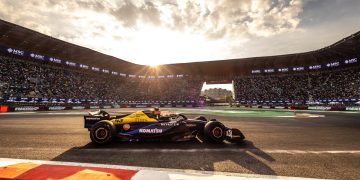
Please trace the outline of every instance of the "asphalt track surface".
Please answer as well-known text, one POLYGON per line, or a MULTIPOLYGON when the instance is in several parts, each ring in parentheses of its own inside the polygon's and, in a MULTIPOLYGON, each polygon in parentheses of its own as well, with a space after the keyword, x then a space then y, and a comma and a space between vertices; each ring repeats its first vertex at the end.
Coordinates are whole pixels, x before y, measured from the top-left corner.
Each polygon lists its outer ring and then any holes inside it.
MULTIPOLYGON (((220 116, 211 115, 211 118, 216 118, 220 120, 227 126, 241 129, 245 135, 247 140, 240 144, 207 144, 196 142, 142 142, 116 142, 103 147, 94 146, 90 141, 88 130, 83 128, 83 120, 81 112, 68 111, 64 114, 59 112, 0 114, 0 158, 11 158, 94 163, 152 167, 230 172, 288 176, 339 179, 360 179, 360 114, 330 113, 310 113, 326 115, 323 117, 258 117, 254 116, 250 117, 220 116)), ((189 117, 196 116, 188 113, 189 117)))

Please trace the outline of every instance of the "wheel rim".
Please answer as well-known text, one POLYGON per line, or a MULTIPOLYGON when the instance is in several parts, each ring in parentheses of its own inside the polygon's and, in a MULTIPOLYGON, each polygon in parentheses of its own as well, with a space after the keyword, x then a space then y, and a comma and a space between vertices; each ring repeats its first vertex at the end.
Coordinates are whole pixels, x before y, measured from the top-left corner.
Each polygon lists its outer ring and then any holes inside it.
POLYGON ((216 138, 221 138, 223 133, 223 130, 219 127, 215 127, 212 131, 213 136, 216 138))
POLYGON ((108 131, 104 128, 98 128, 95 132, 95 137, 98 139, 102 140, 106 138, 108 134, 108 131))

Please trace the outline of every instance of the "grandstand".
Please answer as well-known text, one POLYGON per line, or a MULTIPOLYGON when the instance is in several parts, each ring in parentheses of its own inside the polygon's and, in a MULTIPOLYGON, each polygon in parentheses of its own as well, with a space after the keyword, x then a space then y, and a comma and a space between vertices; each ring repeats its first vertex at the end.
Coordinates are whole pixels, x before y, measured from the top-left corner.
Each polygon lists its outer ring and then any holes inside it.
POLYGON ((157 68, 135 64, 82 47, 62 41, 8 22, 0 21, 0 54, 0 98, 0 103, 12 106, 40 104, 46 106, 50 104, 66 104, 70 106, 81 105, 97 105, 149 106, 153 105, 192 106, 202 105, 200 101, 200 95, 201 87, 204 81, 229 81, 234 80, 235 100, 240 104, 264 104, 268 103, 287 104, 304 104, 312 102, 325 103, 335 102, 353 104, 360 100, 360 70, 359 66, 360 48, 360 31, 330 46, 314 51, 296 54, 203 62, 161 65, 157 68))
POLYGON ((8 103, 12 101, 17 102, 43 102, 50 103, 55 101, 55 103, 71 103, 110 102, 126 103, 133 102, 139 103, 148 102, 171 102, 193 104, 198 98, 201 88, 201 81, 186 77, 174 77, 152 78, 147 76, 134 78, 128 77, 124 77, 113 74, 101 73, 95 73, 80 69, 74 68, 67 68, 63 66, 55 66, 50 64, 46 64, 2 56, 0 61, 1 77, 2 81, 0 87, 2 97, 6 98, 8 103))
POLYGON ((271 75, 264 75, 241 77, 237 77, 235 81, 236 94, 237 100, 243 103, 248 102, 257 102, 261 103, 265 102, 292 102, 290 103, 297 102, 303 104, 311 102, 320 102, 324 103, 333 102, 357 102, 360 98, 360 70, 359 65, 355 67, 351 67, 332 70, 309 72, 305 72, 293 74, 271 75))

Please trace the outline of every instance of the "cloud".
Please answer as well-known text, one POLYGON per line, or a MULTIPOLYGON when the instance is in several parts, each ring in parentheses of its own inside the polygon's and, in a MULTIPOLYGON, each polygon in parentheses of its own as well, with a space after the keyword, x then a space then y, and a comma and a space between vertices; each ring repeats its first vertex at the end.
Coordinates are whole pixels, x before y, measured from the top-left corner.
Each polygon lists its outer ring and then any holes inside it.
MULTIPOLYGON (((302 0, 274 0, 276 1, 266 0, 258 1, 242 0, 194 1, 190 0, 186 1, 176 1, 171 3, 158 1, 119 1, 115 2, 107 1, 85 1, 81 0, 75 1, 56 1, 52 0, 44 1, 29 1, 26 5, 21 1, 3 1, 6 7, 13 7, 14 9, 24 9, 31 12, 31 14, 42 13, 47 9, 52 11, 51 17, 68 15, 59 11, 61 10, 70 12, 70 18, 72 13, 81 10, 87 10, 99 13, 107 13, 113 16, 117 19, 117 23, 121 23, 124 28, 137 28, 139 23, 143 23, 179 31, 187 31, 204 35, 212 39, 217 39, 227 37, 269 36, 280 33, 290 31, 296 28, 301 20, 297 17, 302 10, 302 0)), ((31 18, 25 18, 27 22, 31 18)))
POLYGON ((42 1, 31 0, 26 3, 18 0, 5 0, 1 2, 2 10, 0 11, 2 19, 10 19, 10 21, 38 30, 42 32, 52 31, 51 27, 47 31, 42 25, 47 21, 53 23, 60 24, 53 21, 55 19, 60 20, 62 24, 66 24, 82 17, 79 12, 90 11, 97 13, 103 13, 114 16, 117 19, 112 23, 119 23, 125 28, 138 28, 139 23, 165 28, 176 31, 185 31, 200 34, 208 37, 212 39, 218 39, 226 37, 270 36, 276 34, 293 30, 297 27, 300 21, 298 17, 302 9, 302 0, 253 0, 241 0, 195 1, 191 0, 185 1, 181 0, 173 2, 152 1, 119 1, 115 2, 109 1, 86 1, 82 0, 72 1, 56 1, 52 0, 42 1))
POLYGON ((302 0, 294 0, 288 1, 284 0, 272 1, 268 0, 256 1, 244 0, 240 1, 236 0, 221 0, 217 1, 205 1, 201 3, 201 1, 179 1, 176 3, 171 3, 163 4, 163 7, 157 6, 159 14, 166 14, 169 20, 162 23, 169 29, 181 31, 188 31, 201 34, 213 39, 217 39, 227 37, 238 37, 261 36, 269 36, 293 30, 298 26, 300 19, 298 18, 299 14, 302 10, 302 0))
POLYGON ((122 24, 126 27, 132 27, 136 25, 138 18, 139 15, 138 15, 140 11, 139 10, 133 3, 129 2, 130 3, 126 3, 117 9, 111 11, 111 14, 115 16, 118 20, 122 22, 122 24))
MULTIPOLYGON (((79 0, 67 1, 45 0, 0 0, 0 18, 60 39, 112 55, 141 63, 146 62, 147 58, 158 59, 165 63, 187 60, 202 60, 236 58, 250 56, 267 55, 298 51, 301 46, 308 48, 317 48, 306 44, 302 41, 294 38, 301 37, 310 39, 314 36, 311 32, 322 32, 327 22, 337 22, 334 16, 329 20, 323 21, 333 9, 341 4, 347 4, 336 15, 348 20, 352 19, 348 23, 353 25, 351 30, 356 29, 355 22, 360 16, 355 10, 357 6, 353 6, 351 15, 344 15, 351 4, 355 4, 356 0, 346 3, 334 0, 330 0, 325 3, 315 0, 219 0, 213 1, 197 0, 159 0, 155 1, 143 0, 104 0, 100 1, 94 0, 79 0), (283 37, 281 48, 274 47, 270 48, 265 44, 273 44, 276 39, 283 37), (308 29, 314 27, 317 23, 317 31, 312 31, 308 29), (296 41, 296 46, 291 47, 290 41, 296 41), (310 20, 317 17, 316 21, 310 24, 310 20), (326 13, 321 13, 324 8, 326 13)), ((335 37, 342 35, 340 30, 332 28, 340 33, 335 37)), ((315 43, 318 46, 327 41, 315 43)), ((333 23, 333 27, 340 23, 333 23)))
POLYGON ((130 27, 134 28, 137 26, 137 22, 140 21, 144 23, 150 23, 153 25, 157 26, 161 25, 160 17, 160 13, 156 6, 151 2, 138 3, 136 3, 140 5, 138 6, 134 3, 130 1, 129 1, 112 10, 110 10, 110 13, 114 16, 126 27, 130 27))

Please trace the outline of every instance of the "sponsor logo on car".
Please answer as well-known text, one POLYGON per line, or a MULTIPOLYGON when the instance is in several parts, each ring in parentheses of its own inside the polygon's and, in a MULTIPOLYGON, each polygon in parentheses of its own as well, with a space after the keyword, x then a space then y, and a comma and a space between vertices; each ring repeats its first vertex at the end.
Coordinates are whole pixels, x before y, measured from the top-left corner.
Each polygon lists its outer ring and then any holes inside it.
POLYGON ((186 127, 196 127, 198 125, 194 124, 186 124, 186 127))
POLYGON ((126 131, 130 129, 130 124, 124 124, 123 127, 124 130, 126 131))
POLYGON ((98 117, 86 117, 86 120, 100 120, 102 118, 98 117))
POLYGON ((179 126, 179 123, 160 123, 160 126, 179 126))
POLYGON ((139 129, 139 133, 151 133, 155 134, 158 133, 162 133, 163 131, 164 130, 160 129, 154 128, 156 129, 139 129))
POLYGON ((183 137, 185 138, 183 139, 190 139, 196 137, 193 135, 188 135, 183 137))
POLYGON ((112 121, 117 124, 120 123, 124 122, 123 121, 123 119, 113 119, 112 121))
POLYGON ((127 116, 122 118, 122 123, 126 123, 143 122, 158 122, 157 120, 153 118, 149 118, 144 112, 140 111, 139 111, 137 112, 136 112, 127 116))

